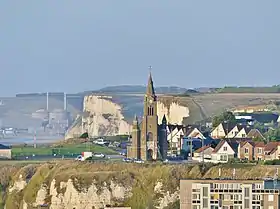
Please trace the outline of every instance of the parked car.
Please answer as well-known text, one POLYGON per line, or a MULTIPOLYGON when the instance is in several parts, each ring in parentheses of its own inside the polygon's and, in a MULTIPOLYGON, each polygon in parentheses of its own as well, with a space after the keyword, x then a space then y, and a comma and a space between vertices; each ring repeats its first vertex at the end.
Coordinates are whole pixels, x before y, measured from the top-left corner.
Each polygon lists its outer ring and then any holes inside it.
POLYGON ((132 159, 128 158, 123 158, 123 162, 128 162, 126 163, 132 162, 132 159))
POLYGON ((109 142, 104 140, 103 138, 98 138, 100 139, 96 139, 96 140, 92 142, 95 144, 103 146, 108 146, 109 144, 109 142))
POLYGON ((93 155, 94 157, 105 158, 105 155, 101 153, 94 153, 93 155))
POLYGON ((141 164, 145 162, 144 161, 140 159, 135 159, 134 162, 137 163, 141 164))

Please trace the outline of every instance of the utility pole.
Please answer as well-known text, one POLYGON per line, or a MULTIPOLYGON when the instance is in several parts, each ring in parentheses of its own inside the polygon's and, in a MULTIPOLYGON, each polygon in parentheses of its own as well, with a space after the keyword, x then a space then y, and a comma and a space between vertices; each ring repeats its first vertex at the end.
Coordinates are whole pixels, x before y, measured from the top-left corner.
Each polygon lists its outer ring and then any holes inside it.
POLYGON ((204 171, 205 166, 204 161, 204 148, 203 150, 204 144, 204 138, 202 138, 202 170, 204 171))

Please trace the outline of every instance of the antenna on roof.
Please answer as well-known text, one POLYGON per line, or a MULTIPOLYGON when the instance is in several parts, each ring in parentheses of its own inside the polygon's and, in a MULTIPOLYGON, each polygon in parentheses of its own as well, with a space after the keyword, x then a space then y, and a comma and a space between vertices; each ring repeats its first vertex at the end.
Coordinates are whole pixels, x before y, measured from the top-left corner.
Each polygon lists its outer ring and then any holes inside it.
POLYGON ((233 168, 233 179, 235 179, 235 176, 236 172, 235 168, 233 168))

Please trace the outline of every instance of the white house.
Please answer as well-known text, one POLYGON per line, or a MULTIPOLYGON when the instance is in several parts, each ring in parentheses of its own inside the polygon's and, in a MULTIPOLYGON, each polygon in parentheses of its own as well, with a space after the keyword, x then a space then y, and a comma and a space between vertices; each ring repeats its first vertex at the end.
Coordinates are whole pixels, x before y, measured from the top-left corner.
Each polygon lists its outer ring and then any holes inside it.
POLYGON ((231 129, 229 129, 229 131, 226 136, 225 138, 233 138, 238 134, 239 130, 237 125, 236 125, 231 129))
POLYGON ((214 151, 214 148, 209 145, 202 147, 195 151, 194 152, 192 159, 192 160, 201 162, 203 157, 204 157, 204 160, 211 160, 213 151, 214 151))
POLYGON ((233 138, 239 131, 237 126, 236 128, 236 124, 228 123, 224 123, 226 122, 222 123, 221 123, 216 127, 212 130, 211 134, 210 134, 212 138, 233 138))
POLYGON ((188 133, 187 137, 194 138, 203 139, 207 139, 205 137, 198 128, 195 128, 191 130, 190 133, 188 133))
POLYGON ((234 158, 237 153, 238 145, 236 142, 232 143, 226 140, 221 140, 214 150, 211 156, 211 159, 213 163, 220 163, 218 162, 225 163, 229 161, 229 160, 234 158))
POLYGON ((179 127, 181 126, 172 127, 170 126, 167 131, 167 140, 170 145, 170 147, 172 150, 171 154, 180 154, 181 148, 181 140, 183 135, 184 137, 184 133, 182 128, 179 127))

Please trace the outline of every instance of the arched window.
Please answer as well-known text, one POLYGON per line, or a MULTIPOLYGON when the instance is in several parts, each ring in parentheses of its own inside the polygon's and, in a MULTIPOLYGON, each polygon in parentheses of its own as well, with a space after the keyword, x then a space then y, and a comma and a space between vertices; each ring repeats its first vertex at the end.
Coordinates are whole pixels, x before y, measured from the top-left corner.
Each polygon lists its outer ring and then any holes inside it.
POLYGON ((150 131, 147 135, 147 141, 153 141, 153 135, 150 131))
POLYGON ((148 115, 151 116, 155 113, 154 112, 153 107, 148 107, 148 115))

